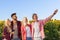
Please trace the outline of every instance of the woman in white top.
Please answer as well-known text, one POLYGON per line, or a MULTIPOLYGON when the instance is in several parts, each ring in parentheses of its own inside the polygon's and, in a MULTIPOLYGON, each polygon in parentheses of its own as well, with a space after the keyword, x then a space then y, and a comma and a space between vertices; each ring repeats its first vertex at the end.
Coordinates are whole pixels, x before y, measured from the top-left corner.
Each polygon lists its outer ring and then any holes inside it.
POLYGON ((32 32, 31 27, 31 26, 32 25, 28 24, 28 20, 27 17, 24 17, 22 23, 21 32, 22 30, 22 40, 32 40, 32 35, 31 30, 32 32))

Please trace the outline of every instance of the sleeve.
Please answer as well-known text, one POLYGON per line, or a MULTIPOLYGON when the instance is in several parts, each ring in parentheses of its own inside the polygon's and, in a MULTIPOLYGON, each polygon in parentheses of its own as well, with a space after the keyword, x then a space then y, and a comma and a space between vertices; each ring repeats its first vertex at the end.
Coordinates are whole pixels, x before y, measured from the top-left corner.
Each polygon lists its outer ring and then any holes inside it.
POLYGON ((43 20, 42 21, 44 25, 49 21, 51 20, 49 17, 43 20))
POLYGON ((6 26, 3 30, 3 37, 4 39, 7 33, 7 29, 6 26))

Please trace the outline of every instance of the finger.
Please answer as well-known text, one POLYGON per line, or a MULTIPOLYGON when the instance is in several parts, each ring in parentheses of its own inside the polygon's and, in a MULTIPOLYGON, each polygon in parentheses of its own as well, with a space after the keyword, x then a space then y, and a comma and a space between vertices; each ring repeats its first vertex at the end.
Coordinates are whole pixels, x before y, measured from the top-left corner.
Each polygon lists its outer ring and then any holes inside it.
POLYGON ((56 9, 55 12, 58 12, 58 9, 56 9))

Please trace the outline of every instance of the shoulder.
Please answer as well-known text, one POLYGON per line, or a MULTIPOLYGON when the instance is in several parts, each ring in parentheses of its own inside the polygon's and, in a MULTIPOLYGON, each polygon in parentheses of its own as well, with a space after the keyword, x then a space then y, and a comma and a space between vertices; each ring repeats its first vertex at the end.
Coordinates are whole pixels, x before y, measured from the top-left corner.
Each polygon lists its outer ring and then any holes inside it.
POLYGON ((43 19, 39 20, 37 21, 43 21, 43 19))
POLYGON ((31 24, 26 24, 30 27, 31 27, 31 24))
POLYGON ((34 24, 34 20, 31 24, 31 25, 34 24))
POLYGON ((37 21, 39 21, 39 23, 41 23, 45 21, 42 19, 37 21))
POLYGON ((21 21, 17 21, 17 25, 20 26, 21 26, 22 22, 21 24, 21 21))
POLYGON ((2 29, 7 30, 7 26, 3 26, 5 27, 2 29))
POLYGON ((19 23, 21 23, 21 21, 16 21, 19 23))
POLYGON ((18 24, 21 24, 21 21, 17 21, 18 24))

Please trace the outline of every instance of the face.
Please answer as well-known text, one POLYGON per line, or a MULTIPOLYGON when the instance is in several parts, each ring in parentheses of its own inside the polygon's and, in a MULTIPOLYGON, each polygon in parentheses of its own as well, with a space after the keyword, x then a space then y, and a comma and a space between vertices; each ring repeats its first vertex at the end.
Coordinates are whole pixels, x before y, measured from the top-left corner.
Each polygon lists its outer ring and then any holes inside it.
POLYGON ((28 20, 27 19, 27 18, 24 18, 23 20, 26 24, 28 20))
POLYGON ((38 19, 37 15, 34 15, 33 18, 33 20, 38 20, 38 19))
POLYGON ((10 26, 11 26, 11 21, 9 20, 7 20, 7 25, 10 26))
POLYGON ((12 18, 13 20, 17 20, 17 16, 15 15, 13 15, 12 18))

